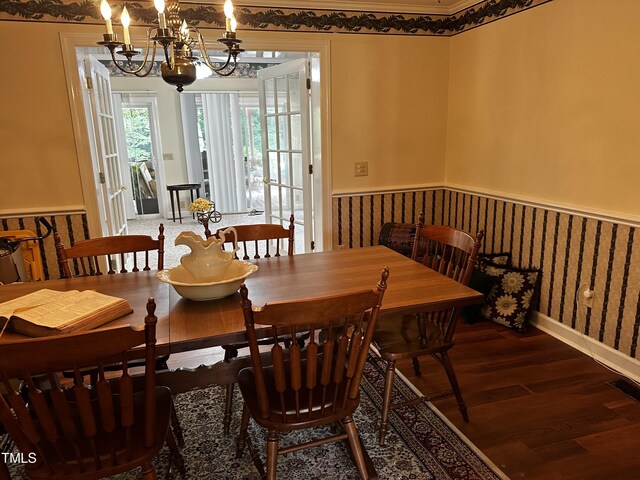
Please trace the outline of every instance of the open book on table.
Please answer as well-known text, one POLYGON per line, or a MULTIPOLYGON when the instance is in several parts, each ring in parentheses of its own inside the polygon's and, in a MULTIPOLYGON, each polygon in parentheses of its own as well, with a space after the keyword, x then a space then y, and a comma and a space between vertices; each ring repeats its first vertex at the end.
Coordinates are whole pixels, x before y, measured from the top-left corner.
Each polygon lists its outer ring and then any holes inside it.
POLYGON ((7 322, 15 332, 30 336, 47 336, 68 333, 95 328, 132 312, 132 308, 125 299, 106 295, 90 290, 80 291, 58 291, 46 289, 40 290, 0 304, 0 330, 4 330, 7 322))

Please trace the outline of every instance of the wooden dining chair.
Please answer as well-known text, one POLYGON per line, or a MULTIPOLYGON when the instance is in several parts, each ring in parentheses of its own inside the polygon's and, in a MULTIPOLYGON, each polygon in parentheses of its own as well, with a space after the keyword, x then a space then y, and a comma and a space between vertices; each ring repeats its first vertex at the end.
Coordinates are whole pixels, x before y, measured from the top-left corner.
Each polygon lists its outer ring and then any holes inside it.
POLYGON ((169 427, 173 405, 170 389, 155 386, 155 301, 150 297, 144 327, 122 327, 0 343, 0 380, 6 392, 6 397, 0 396, 0 421, 25 459, 35 457, 35 463, 25 465, 27 475, 32 479, 51 478, 97 479, 127 471, 141 465, 144 480, 156 479, 156 473, 152 461, 166 442, 170 450, 170 466, 184 473, 184 466, 173 435, 169 427), (134 388, 134 380, 127 370, 132 348, 144 345, 145 368, 144 387, 140 392, 134 388), (71 370, 75 375, 74 383, 66 388, 60 385, 58 371, 71 370), (122 366, 118 376, 107 380, 104 367, 116 361, 122 366), (99 375, 96 384, 88 385, 83 372, 88 368, 97 368, 99 375), (24 383, 18 392, 16 381, 24 383), (43 378, 47 379, 47 388, 43 387, 43 378))
MULTIPOLYGON (((276 224, 257 224, 237 225, 233 226, 237 233, 237 240, 243 260, 274 257, 278 257, 282 254, 290 255, 294 255, 294 236, 295 232, 294 217, 292 214, 289 219, 289 225, 286 229, 282 225, 276 224)), ((227 243, 232 243, 232 235, 226 235, 227 243)), ((224 230, 229 227, 217 229, 215 235, 224 230)))
POLYGON ((246 286, 241 286, 241 303, 253 366, 240 371, 238 383, 245 403, 237 445, 237 457, 241 456, 247 444, 252 458, 262 478, 276 479, 277 455, 346 439, 361 477, 365 479, 376 474, 366 465, 364 447, 361 443, 352 415, 358 406, 360 398, 360 385, 372 335, 386 288, 389 270, 385 268, 375 289, 326 297, 313 298, 253 307, 246 286), (279 448, 279 433, 334 424, 339 427, 340 433, 324 438, 284 448, 279 448), (267 430, 266 470, 248 435, 248 426, 250 418, 267 430), (295 342, 284 348, 278 340, 285 331, 294 335, 299 331, 310 331, 310 339, 304 350, 295 342), (257 329, 271 329, 273 345, 267 354, 266 365, 259 347, 257 329))
MULTIPOLYGON (((448 352, 454 345, 454 333, 458 318, 458 308, 447 308, 442 310, 415 315, 391 314, 381 316, 374 332, 373 343, 387 364, 385 378, 381 424, 379 434, 379 444, 384 444, 390 410, 407 403, 392 404, 392 393, 396 361, 411 357, 415 374, 421 375, 419 357, 429 355, 436 359, 444 368, 457 400, 458 406, 465 422, 469 421, 467 410, 448 352)), ((464 285, 468 285, 473 270, 484 233, 481 231, 474 237, 463 231, 447 226, 423 225, 424 218, 421 213, 416 229, 412 257, 415 261, 419 254, 419 247, 424 253, 422 264, 464 285)), ((421 399, 432 400, 434 396, 426 396, 421 399)))
POLYGON ((55 245, 59 264, 64 277, 102 275, 101 258, 106 258, 107 274, 126 273, 126 254, 133 254, 133 265, 132 272, 140 271, 140 265, 143 271, 151 270, 150 261, 150 252, 157 251, 157 269, 162 271, 164 264, 164 226, 160 223, 158 239, 154 239, 150 236, 144 235, 127 235, 102 237, 78 241, 70 248, 65 247, 58 232, 54 232, 55 245), (122 267, 116 272, 115 265, 118 258, 122 267), (70 263, 73 263, 74 276, 70 263))
MULTIPOLYGON (((142 271, 151 271, 150 260, 150 252, 157 251, 157 270, 162 270, 164 265, 164 226, 161 222, 159 226, 159 234, 157 240, 147 235, 128 235, 101 237, 76 242, 72 247, 66 248, 62 242, 58 232, 54 231, 55 246, 59 264, 64 278, 71 278, 75 276, 85 276, 102 275, 101 264, 101 259, 106 260, 107 274, 126 273, 126 254, 133 254, 133 266, 130 272, 139 272, 142 265, 142 271), (119 258, 121 268, 116 272, 114 266, 119 258), (138 253, 142 258, 138 259, 138 253)), ((163 355, 158 358, 156 364, 156 370, 168 370, 167 362, 170 355, 163 355)))
MULTIPOLYGON (((295 233, 294 216, 290 215, 288 228, 275 224, 260 224, 238 225, 233 226, 237 233, 237 243, 241 248, 243 260, 280 257, 286 250, 286 255, 294 255, 294 237, 295 233)), ((233 396, 235 383, 227 383, 226 388, 225 405, 223 421, 223 431, 225 435, 229 434, 233 404, 233 396)), ((224 352, 224 362, 229 363, 238 357, 240 349, 248 347, 248 342, 222 345, 224 352)), ((227 244, 232 244, 234 240, 232 235, 226 234, 227 244)), ((216 236, 228 227, 217 229, 216 236)), ((211 235, 206 228, 205 233, 208 239, 211 235)))

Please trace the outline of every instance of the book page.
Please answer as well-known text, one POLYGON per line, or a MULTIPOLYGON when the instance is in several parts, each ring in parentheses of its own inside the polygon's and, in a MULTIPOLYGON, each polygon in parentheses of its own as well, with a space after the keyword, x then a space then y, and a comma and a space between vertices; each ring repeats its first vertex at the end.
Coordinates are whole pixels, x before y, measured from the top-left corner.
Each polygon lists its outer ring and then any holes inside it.
POLYGON ((0 303, 0 317, 8 318, 17 313, 23 312, 35 307, 60 300, 74 295, 80 293, 76 290, 68 291, 59 291, 47 289, 42 289, 31 293, 6 302, 0 303))
POLYGON ((54 297, 52 301, 21 312, 17 316, 36 325, 50 328, 61 329, 80 321, 90 315, 124 301, 123 299, 106 295, 93 291, 74 291, 69 295, 54 297))

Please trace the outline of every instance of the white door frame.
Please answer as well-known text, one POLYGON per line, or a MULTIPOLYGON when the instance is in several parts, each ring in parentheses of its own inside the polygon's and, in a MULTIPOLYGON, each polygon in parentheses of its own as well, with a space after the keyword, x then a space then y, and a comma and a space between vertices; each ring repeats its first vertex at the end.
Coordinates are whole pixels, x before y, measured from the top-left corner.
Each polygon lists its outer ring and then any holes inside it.
MULTIPOLYGON (((330 39, 307 39, 304 34, 284 34, 277 32, 261 32, 243 31, 243 48, 248 50, 295 51, 316 52, 320 54, 320 68, 324 78, 320 83, 320 99, 322 114, 321 119, 322 155, 323 161, 321 167, 323 186, 322 204, 321 208, 323 246, 325 250, 333 248, 331 158, 331 103, 330 88, 331 78, 330 39)), ((82 96, 82 88, 78 72, 77 49, 85 47, 95 47, 100 36, 97 27, 93 33, 60 33, 61 48, 71 112, 78 164, 90 236, 102 236, 97 196, 93 178, 93 169, 91 163, 91 152, 82 96)), ((208 41, 213 46, 219 31, 203 30, 208 41)), ((139 45, 143 45, 144 37, 135 35, 132 40, 139 45)))

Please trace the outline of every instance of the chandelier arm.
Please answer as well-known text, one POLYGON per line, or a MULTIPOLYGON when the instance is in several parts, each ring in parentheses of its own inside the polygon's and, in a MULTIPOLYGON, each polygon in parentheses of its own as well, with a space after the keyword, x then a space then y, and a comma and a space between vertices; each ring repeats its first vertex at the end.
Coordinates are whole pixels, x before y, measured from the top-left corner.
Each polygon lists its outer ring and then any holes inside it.
MULTIPOLYGON (((195 28, 197 35, 199 48, 202 56, 202 58, 207 66, 216 73, 217 73, 225 69, 230 63, 231 57, 232 57, 231 48, 227 49, 229 50, 227 59, 224 65, 220 67, 215 67, 209 58, 206 45, 201 33, 195 28)), ((235 70, 235 64, 234 67, 235 70)))
MULTIPOLYGON (((110 49, 110 51, 113 62, 119 70, 126 74, 132 74, 141 77, 147 76, 151 70, 151 68, 144 74, 139 73, 145 68, 147 59, 148 58, 150 38, 151 32, 154 28, 150 28, 147 32, 147 38, 144 58, 140 66, 132 70, 128 70, 118 64, 118 60, 116 59, 114 49, 110 49)), ((155 52, 156 50, 154 41, 153 48, 153 52, 152 56, 151 65, 153 65, 155 58, 155 52)), ((131 60, 128 58, 128 62, 131 60)))
MULTIPOLYGON (((147 68, 145 72, 141 73, 134 74, 138 77, 145 77, 149 75, 152 70, 154 66, 155 62, 156 50, 157 44, 154 40, 152 49, 152 56, 147 68)), ((148 48, 146 53, 145 51, 145 56, 144 58, 143 65, 146 65, 148 53, 148 48)))
POLYGON ((121 71, 126 74, 131 74, 135 75, 143 69, 145 65, 143 64, 142 63, 139 67, 132 70, 129 70, 123 67, 118 63, 119 61, 115 56, 114 50, 111 50, 111 54, 112 60, 115 66, 121 71))
MULTIPOLYGON (((222 73, 219 71, 216 72, 217 74, 221 76, 225 76, 225 77, 230 75, 233 74, 237 67, 237 60, 234 59, 234 63, 232 68, 229 71, 222 73)), ((223 70, 223 68, 219 69, 222 70, 223 70)))

